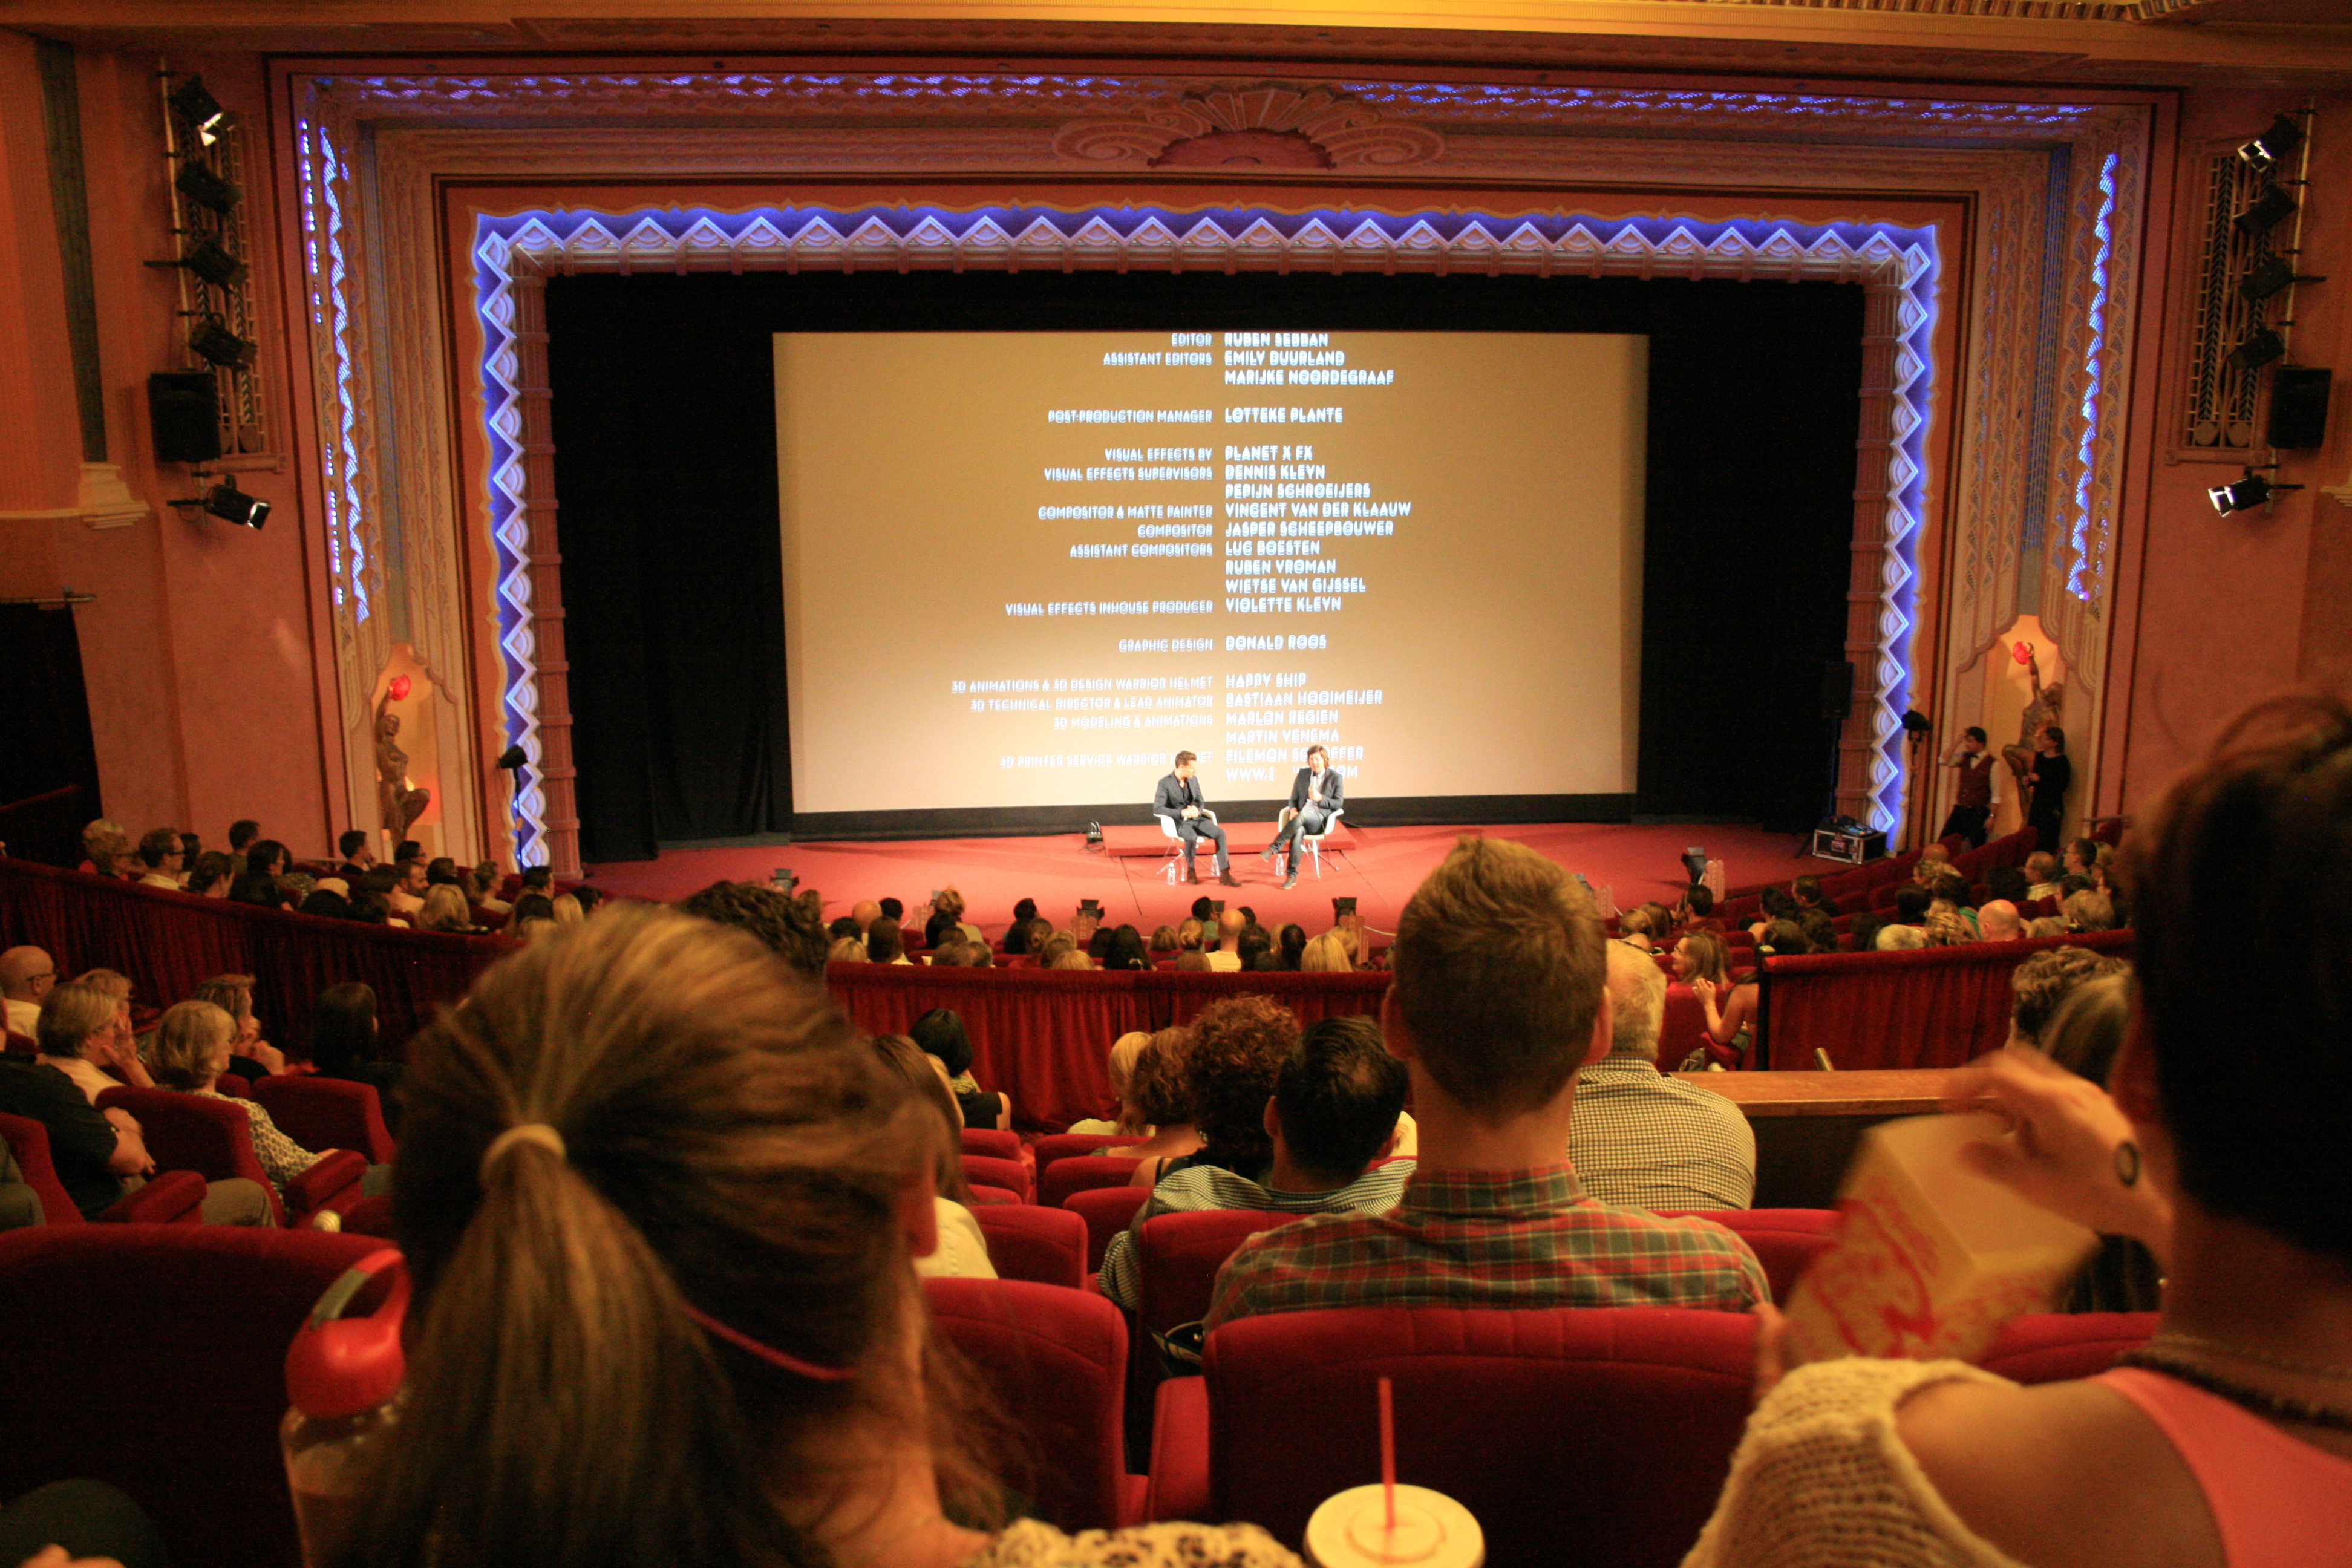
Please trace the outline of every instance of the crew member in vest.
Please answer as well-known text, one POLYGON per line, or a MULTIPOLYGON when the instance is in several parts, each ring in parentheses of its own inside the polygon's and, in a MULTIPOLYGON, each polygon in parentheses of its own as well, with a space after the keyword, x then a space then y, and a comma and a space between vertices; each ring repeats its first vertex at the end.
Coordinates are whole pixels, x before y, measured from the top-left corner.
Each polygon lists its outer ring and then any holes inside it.
POLYGON ((1958 769, 1957 798, 1937 838, 1964 837, 1971 847, 1980 847, 1986 842, 1992 806, 1991 776, 1994 759, 1988 750, 1989 737, 1981 727, 1970 726, 1964 731, 1962 740, 1944 760, 1944 765, 1958 769))
POLYGON ((1344 777, 1330 767, 1328 752, 1318 743, 1307 752, 1307 765, 1297 772, 1288 803, 1294 814, 1260 858, 1268 861, 1286 849, 1290 853, 1283 889, 1287 891, 1297 884, 1298 840, 1302 837, 1325 834, 1343 805, 1344 777))
POLYGON ((1181 842, 1185 860, 1184 882, 1197 884, 1200 880, 1194 862, 1196 840, 1206 837, 1214 843, 1214 865, 1220 882, 1232 888, 1243 885, 1231 872, 1225 835, 1210 815, 1195 778, 1196 754, 1189 750, 1176 753, 1172 772, 1159 782, 1152 812, 1171 823, 1181 842))

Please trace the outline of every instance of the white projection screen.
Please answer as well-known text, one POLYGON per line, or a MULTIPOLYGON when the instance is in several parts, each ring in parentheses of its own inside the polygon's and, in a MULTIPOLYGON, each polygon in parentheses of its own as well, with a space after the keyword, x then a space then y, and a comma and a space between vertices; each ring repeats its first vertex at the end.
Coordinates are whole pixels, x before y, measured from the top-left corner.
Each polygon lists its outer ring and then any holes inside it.
POLYGON ((1221 331, 784 333, 774 338, 789 713, 796 813, 1018 808, 1144 801, 1180 748, 1194 751, 1210 800, 1275 799, 1316 742, 1349 779, 1351 798, 1631 795, 1635 782, 1648 341, 1602 333, 1221 331))

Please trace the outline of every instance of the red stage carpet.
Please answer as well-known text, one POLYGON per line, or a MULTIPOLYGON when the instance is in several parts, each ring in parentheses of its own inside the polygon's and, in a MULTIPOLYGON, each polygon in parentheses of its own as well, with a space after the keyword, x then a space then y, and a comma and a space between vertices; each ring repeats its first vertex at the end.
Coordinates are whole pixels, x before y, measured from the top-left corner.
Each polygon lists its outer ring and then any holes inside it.
MULTIPOLYGON (((1201 893, 1250 908, 1269 929, 1295 921, 1313 932, 1328 927, 1332 896, 1355 895, 1367 924, 1389 931, 1407 898, 1465 828, 1441 826, 1348 828, 1333 834, 1325 846, 1320 879, 1307 861, 1297 889, 1285 894, 1273 869, 1255 857, 1270 834, 1270 824, 1226 823, 1242 889, 1222 889, 1209 876, 1206 854, 1201 888, 1172 886, 1158 858, 1087 852, 1081 835, 873 843, 818 843, 672 851, 653 861, 604 864, 592 868, 594 885, 615 893, 673 900, 719 879, 767 879, 774 867, 791 867, 803 887, 821 889, 826 919, 845 914, 859 898, 898 897, 913 911, 937 889, 953 885, 967 900, 970 919, 992 936, 1001 935, 1016 900, 1033 897, 1043 915, 1062 924, 1083 897, 1097 899, 1110 923, 1133 922, 1148 936, 1156 925, 1180 921, 1201 893)), ((1792 837, 1738 826, 1542 824, 1491 826, 1477 831, 1527 844, 1588 879, 1623 908, 1654 898, 1670 903, 1681 883, 1676 858, 1694 842, 1725 862, 1729 886, 1835 871, 1836 863, 1792 857, 1792 837)))

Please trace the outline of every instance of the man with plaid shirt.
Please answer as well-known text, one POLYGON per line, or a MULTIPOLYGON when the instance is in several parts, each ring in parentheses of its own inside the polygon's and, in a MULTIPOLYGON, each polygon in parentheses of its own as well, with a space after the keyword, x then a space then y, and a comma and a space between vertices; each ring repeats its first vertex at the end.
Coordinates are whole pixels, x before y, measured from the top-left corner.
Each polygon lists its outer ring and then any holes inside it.
POLYGON ((1388 1047, 1407 1064, 1420 1130, 1420 1162, 1396 1206, 1383 1215, 1309 1215, 1245 1241, 1220 1273, 1207 1326, 1265 1312, 1349 1306, 1674 1306, 1744 1310, 1769 1297, 1762 1268, 1743 1242, 1722 1226, 1609 1207, 1582 1194, 1568 1158, 1579 1068, 1608 1050, 1612 1032, 1601 923, 1590 896, 1558 866, 1524 846, 1466 835, 1405 907, 1391 957, 1394 978, 1381 1015, 1388 1047))
POLYGON ((1607 948, 1608 993, 1614 1024, 1609 1055, 1580 1069, 1568 1152, 1584 1193, 1611 1205, 1652 1210, 1746 1209, 1751 1202, 1755 1167, 1755 1137, 1743 1113, 1727 1098, 1659 1071, 1656 1062, 1667 984, 1654 960, 1620 942, 1607 948))

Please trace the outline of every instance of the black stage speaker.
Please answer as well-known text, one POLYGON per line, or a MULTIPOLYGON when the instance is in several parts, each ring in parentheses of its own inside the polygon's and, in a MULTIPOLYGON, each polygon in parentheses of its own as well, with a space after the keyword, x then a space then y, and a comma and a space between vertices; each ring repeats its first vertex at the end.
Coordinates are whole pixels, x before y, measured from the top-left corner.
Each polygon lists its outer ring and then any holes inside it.
POLYGON ((2331 371, 2319 367, 2280 366, 2274 374, 2270 396, 2267 445, 2282 448, 2314 448, 2324 445, 2331 387, 2331 371))
POLYGON ((221 457, 217 384, 213 371, 201 370, 152 374, 149 379, 151 426, 157 461, 201 464, 221 457))
POLYGON ((1856 667, 1850 661, 1824 661, 1822 668, 1821 699, 1822 713, 1824 720, 1842 721, 1850 717, 1856 667))

